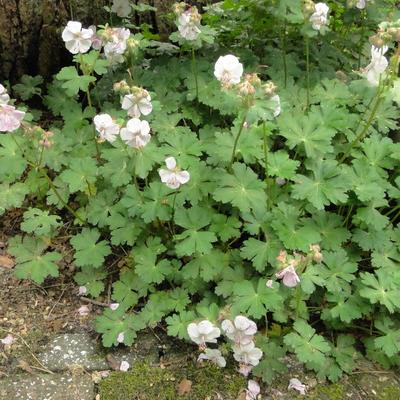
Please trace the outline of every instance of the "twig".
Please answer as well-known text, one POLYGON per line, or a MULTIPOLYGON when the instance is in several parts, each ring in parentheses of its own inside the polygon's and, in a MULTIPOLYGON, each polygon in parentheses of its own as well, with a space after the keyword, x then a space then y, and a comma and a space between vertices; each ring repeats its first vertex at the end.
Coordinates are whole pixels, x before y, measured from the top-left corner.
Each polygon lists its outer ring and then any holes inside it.
POLYGON ((86 302, 92 303, 92 304, 104 307, 109 307, 109 304, 108 304, 94 300, 91 299, 86 297, 80 297, 80 299, 86 302))
POLYGON ((49 312, 47 316, 47 318, 49 318, 54 309, 59 303, 63 296, 66 290, 70 285, 68 285, 62 290, 61 294, 49 312))

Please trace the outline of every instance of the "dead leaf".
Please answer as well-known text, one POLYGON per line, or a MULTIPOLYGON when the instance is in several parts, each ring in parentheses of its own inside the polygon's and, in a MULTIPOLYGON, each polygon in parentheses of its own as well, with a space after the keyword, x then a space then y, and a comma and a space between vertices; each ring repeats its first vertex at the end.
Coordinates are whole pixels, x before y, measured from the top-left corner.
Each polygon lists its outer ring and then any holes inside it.
POLYGON ((107 354, 106 357, 106 359, 111 369, 119 371, 120 369, 120 365, 121 363, 111 354, 107 354))
POLYGON ((10 269, 14 267, 15 263, 13 259, 11 257, 3 255, 0 255, 0 267, 8 269, 10 269))
POLYGON ((181 396, 190 393, 192 386, 192 381, 189 380, 185 378, 179 383, 178 388, 178 395, 181 396))
POLYGON ((18 367, 27 372, 31 374, 33 374, 33 370, 28 363, 24 360, 20 359, 18 363, 18 367))
POLYGON ((243 390, 243 392, 242 390, 236 400, 246 400, 246 390, 243 390))

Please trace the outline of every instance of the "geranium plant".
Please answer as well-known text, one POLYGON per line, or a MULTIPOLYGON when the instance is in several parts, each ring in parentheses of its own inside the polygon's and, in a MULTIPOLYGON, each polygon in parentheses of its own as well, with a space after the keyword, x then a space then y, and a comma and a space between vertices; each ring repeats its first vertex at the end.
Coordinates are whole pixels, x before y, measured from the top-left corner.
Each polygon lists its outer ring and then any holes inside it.
MULTIPOLYGON (((22 208, 21 233, 9 241, 9 252, 17 258, 16 276, 42 283, 47 276, 57 276, 62 255, 56 245, 67 236, 74 259, 79 294, 99 297, 112 276, 111 304, 96 321, 96 329, 102 334, 104 346, 133 343, 139 330, 162 324, 170 335, 200 344, 200 359, 224 367, 226 352, 216 348, 217 337, 224 333, 243 374, 251 373, 269 382, 286 368, 281 359, 289 351, 320 377, 337 380, 343 372, 351 372, 360 353, 387 367, 400 364, 400 283, 399 176, 400 146, 396 139, 399 98, 400 19, 392 1, 319 3, 281 0, 274 2, 228 0, 208 8, 202 19, 198 9, 178 3, 170 16, 179 29, 170 35, 174 44, 157 41, 143 33, 129 31, 130 2, 116 1, 112 9, 115 26, 83 27, 79 21, 70 21, 61 35, 75 63, 62 69, 48 86, 43 103, 54 116, 50 128, 41 128, 37 113, 10 99, 13 92, 0 85, 0 154, 0 211, 22 208)), ((258 396, 257 382, 249 384, 248 396, 258 396)))

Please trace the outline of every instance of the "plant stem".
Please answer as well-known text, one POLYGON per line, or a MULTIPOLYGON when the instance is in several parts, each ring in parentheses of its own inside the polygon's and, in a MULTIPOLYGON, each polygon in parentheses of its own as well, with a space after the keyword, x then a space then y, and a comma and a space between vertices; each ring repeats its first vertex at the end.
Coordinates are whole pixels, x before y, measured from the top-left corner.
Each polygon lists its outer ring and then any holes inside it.
POLYGON ((307 101, 306 110, 308 110, 310 105, 310 63, 309 59, 310 53, 309 42, 309 38, 307 37, 305 38, 306 52, 306 69, 307 89, 307 101))
POLYGON ((247 117, 247 112, 246 112, 241 122, 241 124, 237 135, 235 139, 230 163, 229 168, 229 170, 232 170, 232 166, 235 159, 236 151, 239 139, 243 131, 244 127, 247 117))
MULTIPOLYGON (((94 136, 94 140, 96 148, 97 160, 100 160, 101 156, 100 155, 100 151, 99 146, 97 140, 97 136, 95 126, 93 125, 94 136)), ((87 89, 86 93, 89 107, 92 113, 93 110, 90 90, 88 87, 88 91, 87 89)))
POLYGON ((263 122, 263 141, 264 153, 265 173, 266 192, 267 196, 267 210, 270 210, 271 206, 270 201, 270 188, 268 174, 268 134, 266 128, 265 122, 263 122))
POLYGON ((346 160, 354 146, 362 140, 367 133, 369 129, 374 121, 376 114, 383 99, 383 98, 380 94, 380 90, 378 86, 377 99, 374 106, 371 111, 370 115, 364 127, 360 133, 350 144, 348 148, 339 161, 339 164, 343 163, 346 160))
POLYGON ((196 60, 195 51, 194 47, 192 47, 192 66, 193 72, 195 79, 196 97, 197 100, 198 98, 199 91, 198 88, 198 77, 197 64, 196 60))
POLYGON ((57 189, 48 175, 44 168, 39 168, 40 172, 44 175, 48 182, 51 188, 56 196, 63 205, 73 216, 81 222, 84 223, 86 222, 68 205, 63 199, 57 189))
POLYGON ((398 210, 399 208, 400 210, 400 205, 398 205, 394 207, 384 214, 386 216, 388 216, 392 214, 398 210))
POLYGON ((282 50, 283 60, 284 78, 284 88, 288 87, 287 86, 287 63, 286 44, 286 21, 285 19, 284 25, 282 37, 282 50))

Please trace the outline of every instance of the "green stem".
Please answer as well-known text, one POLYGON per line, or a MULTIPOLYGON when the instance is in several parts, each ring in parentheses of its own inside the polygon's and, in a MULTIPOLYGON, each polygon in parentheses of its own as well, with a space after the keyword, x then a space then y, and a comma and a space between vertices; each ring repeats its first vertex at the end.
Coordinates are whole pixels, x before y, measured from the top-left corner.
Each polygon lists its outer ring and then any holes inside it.
POLYGON ((348 222, 354 207, 354 205, 350 205, 347 215, 342 225, 342 226, 346 226, 347 228, 347 224, 348 222))
POLYGON ((388 216, 392 214, 398 210, 399 208, 400 210, 400 205, 398 205, 394 207, 384 214, 386 216, 388 216))
POLYGON ((306 52, 306 69, 307 89, 307 101, 306 110, 308 110, 310 105, 310 64, 309 55, 310 57, 309 38, 307 37, 305 38, 306 52))
POLYGON ((339 164, 343 163, 346 160, 354 146, 360 142, 364 137, 367 133, 369 129, 374 121, 375 117, 380 105, 383 100, 383 98, 380 94, 380 90, 378 86, 377 99, 374 106, 371 111, 370 115, 363 129, 362 130, 357 136, 350 144, 348 148, 343 155, 339 161, 339 164))
POLYGON ((399 212, 394 216, 395 217, 391 219, 392 222, 396 221, 400 216, 400 209, 399 212))
POLYGON ((265 174, 266 191, 267 197, 267 210, 270 210, 270 205, 271 207, 270 200, 270 188, 268 174, 268 134, 266 128, 265 122, 263 122, 263 142, 264 154, 265 174))
POLYGON ((63 205, 73 216, 81 222, 84 223, 86 222, 68 205, 63 199, 57 189, 48 175, 44 168, 39 168, 39 169, 47 180, 51 188, 58 199, 63 205))
POLYGON ((247 117, 247 112, 246 112, 241 123, 238 133, 235 139, 233 149, 230 163, 229 168, 229 170, 232 170, 232 166, 235 159, 236 151, 238 143, 238 142, 243 131, 244 127, 247 117))
MULTIPOLYGON (((97 139, 97 135, 96 130, 94 124, 93 126, 94 137, 94 141, 96 148, 97 161, 98 160, 101 158, 100 151, 97 139)), ((91 113, 93 110, 90 89, 88 88, 86 92, 88 103, 91 113)))
POLYGON ((193 72, 195 79, 196 97, 197 100, 198 98, 199 91, 198 86, 198 77, 197 64, 196 60, 195 51, 194 47, 192 47, 192 66, 193 72))
POLYGON ((282 50, 283 60, 284 78, 284 88, 288 87, 287 86, 287 62, 286 43, 286 20, 285 20, 283 32, 282 37, 282 50))

